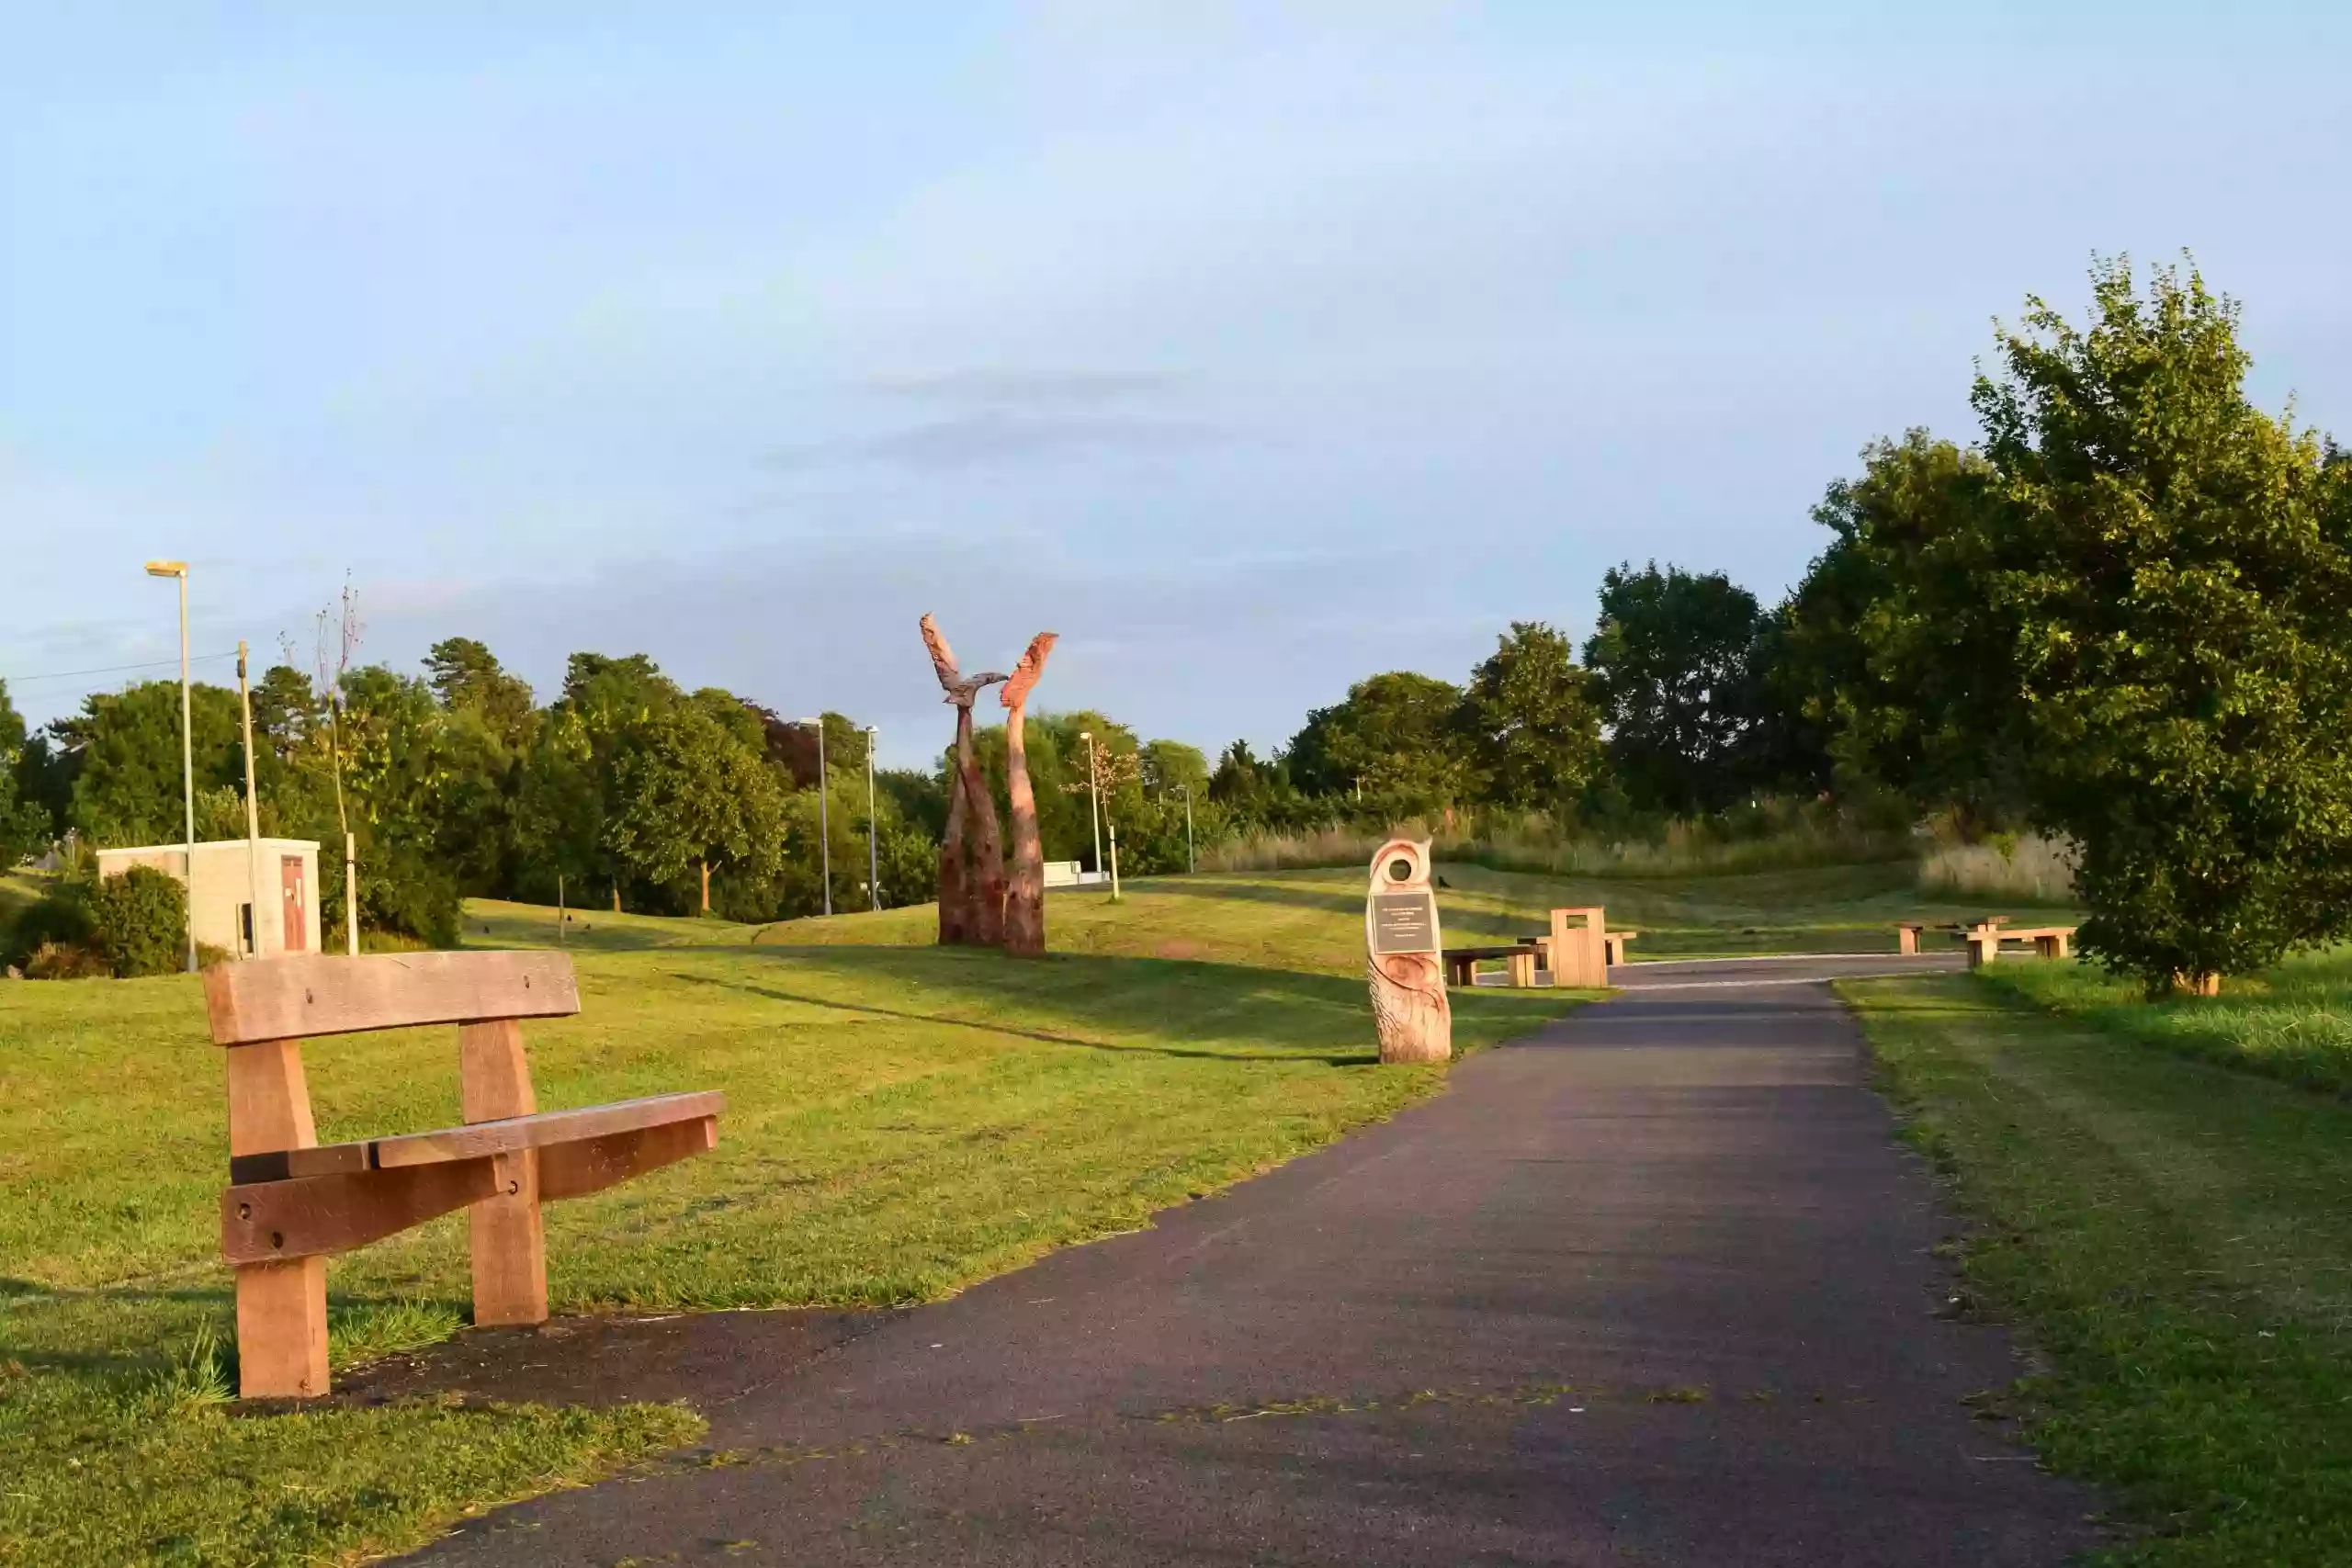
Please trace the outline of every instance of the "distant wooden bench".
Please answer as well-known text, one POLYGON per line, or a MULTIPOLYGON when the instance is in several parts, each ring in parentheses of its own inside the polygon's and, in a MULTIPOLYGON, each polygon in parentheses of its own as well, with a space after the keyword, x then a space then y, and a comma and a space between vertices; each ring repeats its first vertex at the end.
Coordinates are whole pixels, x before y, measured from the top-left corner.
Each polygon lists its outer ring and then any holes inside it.
POLYGON ((1505 960, 1510 986, 1524 988, 1533 987, 1540 948, 1532 939, 1511 945, 1447 949, 1443 953, 1450 985, 1466 987, 1474 985, 1476 964, 1483 960, 1505 960))
POLYGON ((1968 946, 1968 966, 1973 969, 1996 961, 2002 942, 2030 942, 2039 957, 2062 959, 2069 956, 2075 927, 2009 928, 1997 921, 1987 921, 1964 929, 1960 934, 1968 946))
POLYGON ((581 1010, 570 958, 558 953, 488 952, 301 957, 213 966, 204 976, 211 1037, 227 1050, 231 1183, 221 1197, 222 1253, 235 1269, 241 1395, 311 1398, 329 1392, 324 1259, 469 1205, 475 1323, 537 1324, 548 1315, 541 1203, 590 1193, 713 1147, 725 1097, 716 1092, 671 1094, 571 1111, 538 1112, 518 1024, 521 1019, 573 1015, 581 1010), (319 1146, 300 1052, 303 1038, 457 1023, 462 1126, 319 1146))
MULTIPOLYGON (((1639 939, 1640 931, 1603 931, 1604 961, 1607 965, 1617 965, 1626 962, 1626 945, 1630 941, 1639 939)), ((1549 971, 1548 951, 1550 944, 1548 935, 1540 934, 1523 937, 1521 942, 1536 945, 1540 953, 1545 954, 1544 967, 1549 971)))

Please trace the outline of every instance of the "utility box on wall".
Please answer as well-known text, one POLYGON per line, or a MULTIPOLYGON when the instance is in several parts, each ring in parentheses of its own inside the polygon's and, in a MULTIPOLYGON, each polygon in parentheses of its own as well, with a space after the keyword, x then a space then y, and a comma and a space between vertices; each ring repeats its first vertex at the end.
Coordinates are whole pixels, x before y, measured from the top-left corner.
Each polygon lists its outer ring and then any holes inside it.
POLYGON ((196 940, 244 959, 320 952, 321 923, 317 892, 319 844, 312 840, 265 839, 198 842, 195 847, 195 876, 189 881, 186 845, 101 850, 96 856, 101 875, 119 874, 136 865, 159 870, 189 886, 190 919, 196 940))

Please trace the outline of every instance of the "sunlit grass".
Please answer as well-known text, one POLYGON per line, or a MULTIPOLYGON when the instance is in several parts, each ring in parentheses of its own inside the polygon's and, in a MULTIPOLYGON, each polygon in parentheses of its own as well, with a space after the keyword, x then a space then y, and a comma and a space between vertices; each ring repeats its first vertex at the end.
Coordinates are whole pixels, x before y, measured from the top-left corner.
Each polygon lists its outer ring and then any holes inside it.
POLYGON ((2263 1568, 2352 1563, 2352 1110, 2336 1100, 2143 1045, 2128 1032, 2054 1017, 2019 1001, 2017 990, 2052 983, 2061 965, 2021 965, 2000 985, 1971 977, 1848 984, 1888 1084, 1906 1111, 1908 1135, 1952 1177, 1954 1199, 1972 1224, 1963 1253, 1967 1305, 2020 1326, 2043 1371, 1983 1401, 2027 1416, 2031 1441, 2052 1469, 2098 1483, 2123 1504, 2124 1542, 2114 1560, 2155 1568, 2263 1568))
POLYGON ((2098 1024, 2138 1041, 2314 1089, 2342 1092, 2352 1089, 2352 950, 2298 955, 2258 976, 2229 977, 2217 998, 2180 997, 2150 1001, 2136 981, 2110 976, 2092 964, 2001 964, 1984 973, 1996 983, 2043 1007, 2098 1024))
MULTIPOLYGON (((539 1100, 549 1110, 679 1089, 720 1089, 730 1101, 716 1152, 547 1213, 554 1309, 896 1304, 934 1299, 1059 1246, 1148 1224, 1152 1213, 1309 1150, 1442 1087, 1443 1067, 1379 1067, 1362 980, 1355 975, 1073 953, 1024 962, 991 953, 910 946, 799 946, 769 942, 580 953, 583 1015, 527 1029, 539 1100)), ((224 1415, 231 1275, 218 1258, 218 1197, 226 1158, 220 1052, 208 1043, 196 982, 170 978, 8 984, 0 996, 0 1562, 303 1563, 418 1543, 464 1510, 585 1478, 694 1435, 696 1416, 662 1406, 591 1412, 411 1404, 259 1417, 224 1415)), ((331 1352, 339 1366, 431 1342, 458 1326, 469 1303, 463 1215, 452 1215, 336 1260, 331 1267, 331 1352)), ((458 1119, 454 1032, 438 1030, 315 1042, 304 1053, 322 1140, 442 1125, 458 1119)), ((1467 1049, 1523 1031, 1577 999, 1573 994, 1480 992, 1457 998, 1456 1041, 1467 1049)), ((1144 945, 1148 911, 1127 904, 1117 930, 1144 945)), ((667 941, 662 926, 639 923, 639 941, 667 941)))

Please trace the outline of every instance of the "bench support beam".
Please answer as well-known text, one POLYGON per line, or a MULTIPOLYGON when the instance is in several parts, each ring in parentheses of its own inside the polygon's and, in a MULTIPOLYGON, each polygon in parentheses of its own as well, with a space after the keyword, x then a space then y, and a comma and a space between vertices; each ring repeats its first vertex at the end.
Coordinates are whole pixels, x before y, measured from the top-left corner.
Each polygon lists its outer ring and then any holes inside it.
POLYGON ((716 1147, 716 1117, 703 1117, 691 1121, 660 1125, 542 1149, 538 1153, 539 1196, 542 1203, 587 1195, 716 1147))
POLYGON ((231 1186, 222 1193, 221 1231, 223 1256, 234 1265, 270 1263, 348 1251, 493 1195, 492 1160, 487 1156, 467 1161, 231 1186))
MULTIPOLYGON (((478 1325, 537 1324, 548 1318, 546 1260, 539 1184, 539 1150, 526 1148, 492 1157, 492 1196, 473 1205, 469 1213, 474 1320, 478 1325)), ((459 1031, 461 1107, 468 1123, 537 1113, 519 1022, 510 1019, 463 1024, 459 1031)))

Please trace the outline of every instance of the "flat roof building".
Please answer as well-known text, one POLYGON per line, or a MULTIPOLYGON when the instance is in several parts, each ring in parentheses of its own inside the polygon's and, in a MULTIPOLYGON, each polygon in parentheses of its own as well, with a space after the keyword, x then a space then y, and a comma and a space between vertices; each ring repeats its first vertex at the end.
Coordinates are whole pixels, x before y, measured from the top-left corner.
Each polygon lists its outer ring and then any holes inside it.
POLYGON ((321 926, 316 897, 319 845, 316 841, 277 839, 204 841, 195 845, 195 875, 191 886, 185 844, 100 850, 96 860, 101 875, 119 874, 137 865, 159 870, 189 886, 189 920, 197 942, 221 949, 241 959, 319 952, 321 926), (256 886, 261 908, 253 908, 256 886))

